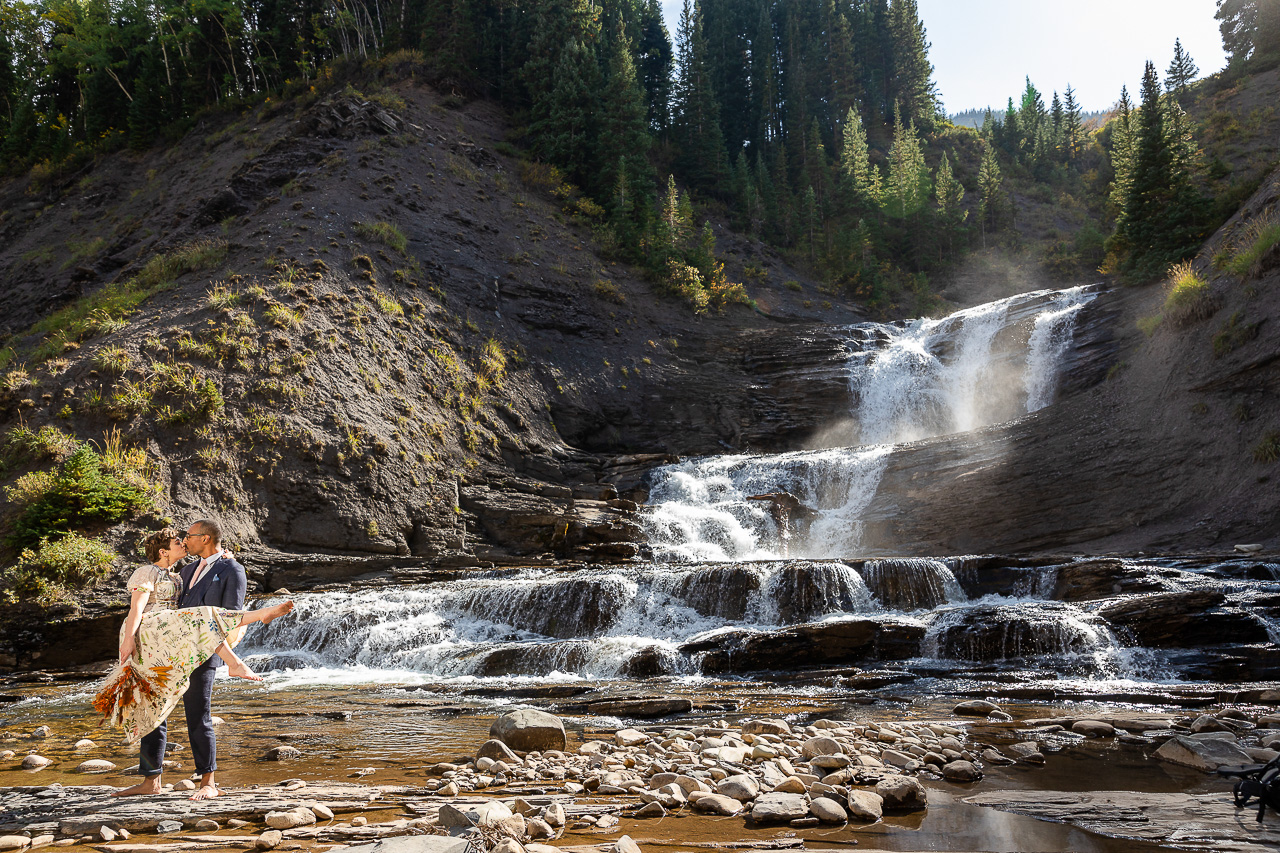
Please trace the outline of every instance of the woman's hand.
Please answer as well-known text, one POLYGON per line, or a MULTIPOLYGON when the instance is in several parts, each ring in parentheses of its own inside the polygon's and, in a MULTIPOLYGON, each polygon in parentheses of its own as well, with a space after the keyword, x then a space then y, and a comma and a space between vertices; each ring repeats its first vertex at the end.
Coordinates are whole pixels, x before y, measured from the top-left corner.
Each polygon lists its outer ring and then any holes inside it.
POLYGON ((136 648, 135 636, 129 635, 122 640, 120 647, 119 659, 121 664, 127 662, 133 655, 136 648))

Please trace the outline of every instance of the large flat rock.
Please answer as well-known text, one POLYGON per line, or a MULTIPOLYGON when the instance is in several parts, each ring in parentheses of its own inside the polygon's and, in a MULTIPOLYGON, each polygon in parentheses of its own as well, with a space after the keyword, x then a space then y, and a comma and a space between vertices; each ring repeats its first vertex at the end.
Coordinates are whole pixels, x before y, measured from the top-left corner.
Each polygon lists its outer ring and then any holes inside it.
POLYGON ((1271 813, 1260 823, 1256 821, 1256 807, 1235 809, 1228 786, 1224 779, 1223 792, 1206 794, 1117 792, 995 791, 982 793, 964 799, 969 803, 1044 820, 1068 824, 1109 837, 1138 840, 1189 850, 1213 851, 1219 853, 1272 853, 1280 843, 1280 818, 1271 813))
POLYGON ((101 826, 138 832, 154 832, 160 821, 175 820, 190 828, 200 819, 211 818, 223 823, 228 817, 263 821, 267 812, 288 810, 303 805, 322 804, 335 813, 360 811, 384 793, 379 788, 350 785, 330 784, 293 788, 225 789, 222 797, 193 802, 185 792, 113 799, 109 794, 119 789, 109 786, 41 786, 0 788, 0 835, 15 832, 33 824, 55 823, 63 834, 96 833, 101 826))

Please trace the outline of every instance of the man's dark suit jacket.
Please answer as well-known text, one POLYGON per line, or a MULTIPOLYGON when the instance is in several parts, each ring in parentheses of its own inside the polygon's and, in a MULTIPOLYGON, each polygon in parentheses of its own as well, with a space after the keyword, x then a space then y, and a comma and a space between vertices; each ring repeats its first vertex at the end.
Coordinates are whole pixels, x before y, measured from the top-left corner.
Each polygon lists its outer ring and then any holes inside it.
POLYGON ((177 608, 210 606, 243 611, 247 582, 244 568, 235 558, 225 554, 216 560, 192 588, 191 581, 199 564, 199 560, 193 561, 179 571, 184 587, 177 601, 177 608))

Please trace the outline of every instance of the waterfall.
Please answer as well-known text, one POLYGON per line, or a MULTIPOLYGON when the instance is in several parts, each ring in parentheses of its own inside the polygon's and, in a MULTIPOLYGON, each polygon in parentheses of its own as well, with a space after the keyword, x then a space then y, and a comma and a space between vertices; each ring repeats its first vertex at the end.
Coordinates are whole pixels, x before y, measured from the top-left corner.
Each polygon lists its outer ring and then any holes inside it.
POLYGON ((861 574, 870 592, 882 606, 899 610, 933 609, 943 604, 963 602, 966 597, 950 568, 940 560, 911 558, 901 559, 869 560, 864 566, 861 574))
POLYGON ((1100 668, 1114 657, 1116 642, 1112 633, 1075 606, 1059 602, 1025 601, 1018 603, 951 608, 941 611, 929 627, 923 647, 925 657, 979 662, 989 662, 1049 655, 1074 655, 1083 658, 1092 669, 1100 668))
POLYGON ((1061 291, 1037 291, 966 309, 940 319, 919 319, 902 328, 880 326, 878 335, 861 334, 863 341, 882 342, 879 347, 865 345, 851 355, 850 385, 862 444, 902 443, 945 434, 967 431, 1013 418, 1048 405, 1056 388, 1058 367, 1071 342, 1076 314, 1097 295, 1084 286, 1061 291), (1032 327, 1025 328, 1029 313, 1032 327))
POLYGON ((1054 294, 1054 306, 1036 316, 1033 330, 1029 340, 1025 386, 1027 396, 1026 409, 1029 413, 1043 408, 1051 403, 1057 387, 1058 368, 1071 343, 1077 315, 1095 296, 1085 287, 1077 287, 1054 294))
POLYGON ((659 468, 652 476, 649 505, 641 517, 656 561, 720 561, 839 555, 855 551, 861 538, 860 515, 874 496, 890 447, 870 447, 787 453, 768 456, 727 456, 696 459, 659 468), (752 495, 787 491, 816 513, 810 518, 794 519, 802 530, 783 552, 784 538, 765 502, 749 500, 752 495))
POLYGON ((939 320, 921 319, 906 325, 861 324, 850 331, 849 382, 861 446, 771 455, 734 455, 695 459, 659 468, 651 474, 650 499, 642 518, 654 560, 682 562, 856 556, 862 537, 861 514, 872 501, 894 444, 968 430, 1015 418, 1050 404, 1057 385, 1059 367, 1070 346, 1078 312, 1097 295, 1087 287, 1058 291, 1037 291, 966 309, 939 320), (766 503, 749 499, 753 494, 789 492, 809 511, 795 518, 789 540, 766 503))
POLYGON ((868 611, 872 606, 871 595, 858 572, 846 564, 829 562, 790 561, 684 567, 666 566, 580 570, 568 575, 540 569, 512 577, 483 577, 414 588, 323 593, 297 597, 294 615, 249 633, 240 651, 259 665, 277 669, 319 668, 376 670, 443 679, 527 675, 545 677, 568 673, 597 678, 682 672, 695 664, 676 652, 681 642, 731 626, 756 631, 868 611))

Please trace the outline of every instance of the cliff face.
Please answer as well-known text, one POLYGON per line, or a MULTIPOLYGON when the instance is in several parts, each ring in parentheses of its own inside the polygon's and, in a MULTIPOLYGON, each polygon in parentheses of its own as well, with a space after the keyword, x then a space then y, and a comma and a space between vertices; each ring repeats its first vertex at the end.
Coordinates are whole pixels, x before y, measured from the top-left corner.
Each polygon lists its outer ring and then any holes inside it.
MULTIPOLYGON (((160 519, 218 515, 262 584, 305 585, 387 570, 361 561, 318 562, 310 574, 281 552, 389 556, 401 570, 560 558, 615 560, 637 553, 633 514, 647 470, 674 455, 786 450, 852 441, 843 326, 865 319, 757 245, 717 228, 731 278, 742 279, 748 261, 766 271, 748 285, 756 305, 700 317, 600 251, 591 226, 545 173, 528 169, 503 144, 504 118, 485 102, 447 109, 431 88, 403 80, 372 100, 350 90, 213 118, 171 151, 107 155, 75 175, 37 174, 0 187, 0 283, 9 338, 0 403, 0 427, 54 425, 84 440, 121 428, 126 442, 146 448, 164 492, 158 515, 105 533, 124 549, 160 519), (102 301, 102 295, 152 282, 132 308, 102 301), (170 263, 193 247, 208 249, 203 265, 170 263), (108 322, 83 320, 98 305, 108 322)), ((1157 313, 1164 296, 1158 287, 1114 293, 1087 309, 1056 405, 1007 426, 909 445, 894 452, 867 521, 870 550, 910 554, 1062 548, 1212 548, 1243 539, 1273 541, 1273 466, 1253 453, 1280 421, 1276 407, 1277 295, 1274 252, 1243 278, 1212 269, 1211 258, 1277 205, 1274 174, 1196 261, 1215 294, 1213 316, 1179 328, 1164 322, 1148 340, 1135 323, 1157 313)))
POLYGON ((1159 285, 1116 295, 1114 367, 1105 381, 1011 425, 909 445, 893 453, 868 517, 868 547, 913 554, 1077 548, 1084 550, 1219 550, 1246 542, 1280 546, 1280 491, 1276 487, 1280 416, 1280 247, 1262 254, 1250 270, 1236 276, 1218 268, 1226 258, 1248 247, 1255 225, 1280 218, 1280 173, 1277 169, 1202 250, 1193 267, 1210 284, 1203 317, 1181 325, 1164 318, 1148 339, 1137 324, 1158 317, 1167 294, 1159 285))
MULTIPOLYGON (((284 104, 266 103, 245 114, 212 116, 172 150, 105 155, 73 175, 40 171, 0 186, 0 283, 6 310, 0 321, 0 428, 52 426, 87 441, 119 428, 126 444, 145 448, 163 493, 156 516, 104 534, 129 551, 140 529, 211 514, 222 519, 236 548, 249 556, 276 551, 385 554, 462 565, 539 555, 628 556, 626 506, 608 482, 631 479, 650 461, 612 457, 642 451, 719 446, 689 425, 650 426, 648 399, 698 373, 726 337, 791 322, 854 322, 857 309, 831 300, 765 248, 720 230, 731 278, 748 262, 766 271, 752 286, 759 310, 739 306, 701 317, 598 249, 591 219, 547 169, 530 168, 504 143, 505 118, 484 101, 447 109, 431 87, 400 80, 370 99, 350 88, 284 104)), ((51 461, 28 462, 1 472, 4 482, 51 461)))

